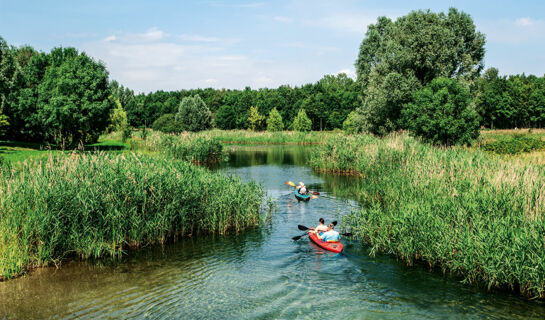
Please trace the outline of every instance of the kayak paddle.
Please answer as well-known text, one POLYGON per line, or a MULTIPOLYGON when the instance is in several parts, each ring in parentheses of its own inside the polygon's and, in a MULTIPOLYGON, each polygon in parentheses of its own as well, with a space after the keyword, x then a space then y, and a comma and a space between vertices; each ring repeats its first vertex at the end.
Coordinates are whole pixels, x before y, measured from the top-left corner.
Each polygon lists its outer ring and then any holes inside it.
MULTIPOLYGON (((298 225, 298 229, 302 231, 308 231, 310 228, 307 227, 302 225, 298 225)), ((292 240, 296 241, 300 239, 305 235, 308 233, 305 233, 305 234, 298 236, 292 238, 292 240)), ((353 236, 353 234, 351 233, 341 233, 340 235, 348 237, 353 236)), ((336 225, 337 223, 337 221, 333 221, 332 224, 336 225)))

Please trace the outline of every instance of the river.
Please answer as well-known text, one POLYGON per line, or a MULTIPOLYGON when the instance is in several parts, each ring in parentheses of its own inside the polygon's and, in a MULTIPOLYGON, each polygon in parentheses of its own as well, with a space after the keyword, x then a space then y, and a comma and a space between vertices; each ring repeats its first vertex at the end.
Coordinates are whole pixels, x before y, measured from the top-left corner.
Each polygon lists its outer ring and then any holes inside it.
POLYGON ((305 165, 308 147, 286 146, 251 146, 247 147, 230 147, 230 160, 215 170, 261 182, 276 204, 276 211, 263 228, 222 236, 197 236, 183 239, 173 244, 128 252, 123 258, 64 263, 61 268, 40 268, 26 276, 0 283, 0 318, 20 319, 31 318, 125 318, 242 319, 283 319, 304 318, 369 319, 545 319, 545 303, 538 301, 531 301, 503 292, 488 292, 484 289, 465 285, 458 279, 428 270, 423 266, 408 267, 387 254, 370 257, 368 249, 357 240, 342 239, 346 249, 340 254, 328 253, 313 245, 306 236, 298 241, 291 241, 292 237, 303 233, 296 228, 298 224, 309 226, 316 225, 318 218, 341 221, 340 217, 359 206, 352 196, 361 179, 316 173, 305 165), (286 180, 304 181, 311 190, 320 192, 320 198, 299 203, 293 196, 293 188, 285 184, 286 180))

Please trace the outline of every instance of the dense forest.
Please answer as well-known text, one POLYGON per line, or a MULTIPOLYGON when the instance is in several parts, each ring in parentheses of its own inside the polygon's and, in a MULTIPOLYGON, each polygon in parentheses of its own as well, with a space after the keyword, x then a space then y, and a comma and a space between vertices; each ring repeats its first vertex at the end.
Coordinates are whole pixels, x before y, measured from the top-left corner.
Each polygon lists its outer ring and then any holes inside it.
MULTIPOLYGON (((134 128, 150 127, 167 132, 211 128, 264 130, 274 122, 269 128, 300 129, 294 123, 299 114, 303 119, 305 129, 309 120, 311 130, 327 130, 349 128, 381 135, 400 129, 409 129, 421 110, 430 109, 413 103, 418 98, 421 103, 434 104, 444 90, 458 92, 468 103, 450 112, 462 114, 468 105, 475 114, 466 120, 488 128, 545 127, 545 77, 521 75, 501 76, 496 68, 483 69, 485 36, 477 31, 470 16, 451 8, 447 14, 424 11, 414 11, 394 21, 384 17, 379 18, 376 24, 370 25, 362 42, 356 62, 357 81, 344 74, 327 75, 316 82, 300 86, 283 86, 273 89, 268 88, 235 90, 229 89, 199 89, 137 93, 109 78, 109 73, 102 63, 73 48, 55 48, 48 52, 40 52, 29 46, 11 47, 0 36, 0 139, 9 140, 44 142, 62 145, 94 142, 103 131, 119 128, 111 123, 117 121, 134 128), (204 108, 201 128, 183 124, 183 120, 204 108), (456 79, 455 83, 436 81, 432 89, 432 82, 439 78, 456 79), (413 106, 414 110, 404 110, 413 106)), ((445 111, 436 109, 437 115, 445 111)))

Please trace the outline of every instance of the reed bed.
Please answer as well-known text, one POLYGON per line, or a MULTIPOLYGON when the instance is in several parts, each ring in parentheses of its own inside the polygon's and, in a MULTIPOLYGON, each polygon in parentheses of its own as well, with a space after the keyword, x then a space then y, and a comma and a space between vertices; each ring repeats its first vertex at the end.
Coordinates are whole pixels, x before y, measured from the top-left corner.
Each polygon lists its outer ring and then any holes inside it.
POLYGON ((318 132, 314 131, 310 132, 284 131, 276 132, 260 131, 238 130, 211 130, 198 133, 196 135, 217 139, 223 143, 242 144, 319 144, 324 142, 329 137, 338 133, 330 132, 318 132))
POLYGON ((365 179, 359 190, 362 209, 344 218, 346 225, 371 248, 372 253, 381 252, 395 255, 409 264, 420 261, 460 276, 468 283, 485 285, 489 288, 506 288, 527 296, 545 298, 545 168, 519 162, 509 162, 482 152, 458 148, 435 148, 424 144, 404 134, 396 134, 382 139, 366 136, 334 137, 311 154, 310 164, 319 170, 348 171, 362 175, 365 179))
POLYGON ((258 225, 263 218, 261 213, 264 195, 262 187, 252 182, 244 183, 239 179, 198 167, 184 161, 174 161, 161 157, 152 157, 130 153, 116 155, 101 152, 92 154, 51 155, 47 160, 25 160, 18 167, 0 167, 0 278, 6 279, 22 273, 32 267, 57 264, 66 257, 75 256, 83 258, 119 255, 126 248, 164 242, 177 237, 197 233, 224 233, 229 230, 238 231, 258 225))

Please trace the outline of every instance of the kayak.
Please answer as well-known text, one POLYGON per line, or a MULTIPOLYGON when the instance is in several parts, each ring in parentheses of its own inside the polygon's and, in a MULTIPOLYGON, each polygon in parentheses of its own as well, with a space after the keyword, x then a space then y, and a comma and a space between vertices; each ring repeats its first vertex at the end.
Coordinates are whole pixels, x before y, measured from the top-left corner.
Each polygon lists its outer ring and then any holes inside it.
POLYGON ((300 201, 309 201, 311 198, 311 194, 302 195, 300 194, 299 193, 297 189, 295 189, 294 194, 296 199, 300 201))
POLYGON ((343 250, 343 246, 341 242, 325 242, 319 239, 318 238, 316 234, 312 232, 309 232, 309 238, 317 245, 323 249, 334 252, 339 253, 343 250))

